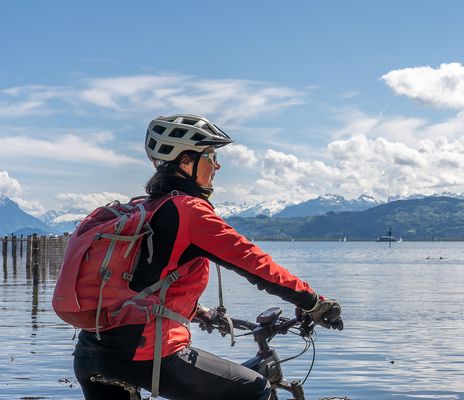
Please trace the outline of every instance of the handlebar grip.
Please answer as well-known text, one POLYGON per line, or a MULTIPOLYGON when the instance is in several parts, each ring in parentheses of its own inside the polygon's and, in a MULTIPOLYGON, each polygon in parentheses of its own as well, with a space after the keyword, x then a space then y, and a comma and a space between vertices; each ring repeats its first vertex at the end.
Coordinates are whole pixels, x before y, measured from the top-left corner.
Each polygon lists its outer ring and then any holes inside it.
POLYGON ((341 308, 337 305, 335 305, 323 315, 324 318, 331 322, 334 322, 340 317, 341 313, 341 308))

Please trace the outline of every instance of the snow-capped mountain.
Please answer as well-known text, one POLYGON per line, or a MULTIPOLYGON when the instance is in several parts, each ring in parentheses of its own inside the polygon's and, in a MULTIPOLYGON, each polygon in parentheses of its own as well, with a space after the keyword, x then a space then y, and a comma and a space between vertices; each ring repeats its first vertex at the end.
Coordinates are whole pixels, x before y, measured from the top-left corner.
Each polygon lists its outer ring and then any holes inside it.
MULTIPOLYGON (((278 218, 315 216, 325 214, 331 211, 335 212, 350 211, 362 211, 384 203, 366 195, 361 195, 357 199, 347 200, 342 196, 331 194, 327 194, 298 204, 290 204, 282 200, 272 200, 264 201, 254 205, 247 203, 237 204, 230 202, 226 202, 215 205, 216 212, 225 219, 233 216, 248 217, 255 217, 259 215, 272 216, 278 218)), ((66 232, 73 232, 78 222, 88 214, 88 210, 80 209, 72 209, 65 211, 50 210, 38 218, 28 214, 19 208, 17 203, 5 196, 0 196, 0 235, 8 235, 12 233, 33 234, 31 233, 46 234, 50 233, 59 234, 66 232)), ((464 193, 459 194, 455 193, 444 192, 429 196, 417 194, 405 197, 390 197, 387 201, 418 199, 429 197, 450 197, 464 200, 464 193)))
POLYGON ((382 203, 372 197, 365 195, 361 195, 357 200, 347 200, 342 196, 331 194, 326 194, 314 199, 298 204, 293 204, 283 200, 267 200, 254 205, 248 203, 238 204, 230 202, 226 202, 215 205, 216 213, 224 218, 234 217, 255 217, 259 215, 274 216, 279 218, 311 216, 316 215, 322 215, 330 211, 360 211, 378 205, 382 203))
POLYGON ((70 233, 74 231, 78 222, 84 218, 88 213, 88 211, 81 209, 69 209, 71 210, 63 211, 49 210, 44 214, 38 217, 41 221, 45 223, 51 227, 54 233, 59 233, 68 232, 70 233))
POLYGON ((268 200, 260 202, 253 206, 251 206, 247 209, 243 210, 239 213, 234 216, 242 217, 255 217, 259 215, 273 216, 278 213, 290 204, 288 201, 282 200, 268 200))
POLYGON ((386 202, 390 202, 400 200, 408 200, 421 199, 429 197, 447 197, 459 199, 464 199, 464 193, 463 193, 441 192, 443 193, 435 193, 431 195, 417 194, 413 194, 406 196, 392 196, 388 197, 388 201, 386 202))
POLYGON ((20 209, 17 203, 5 196, 0 196, 0 235, 7 235, 21 231, 20 233, 27 234, 34 232, 41 234, 46 234, 50 232, 50 227, 38 219, 26 213, 20 209))
POLYGON ((364 195, 359 196, 358 199, 347 200, 342 196, 334 194, 326 194, 299 204, 289 206, 285 208, 280 212, 274 215, 275 217, 280 218, 304 217, 309 216, 323 215, 331 211, 335 212, 352 211, 362 211, 383 203, 370 196, 364 195))
POLYGON ((237 215, 246 210, 252 207, 253 206, 247 203, 239 204, 238 204, 231 202, 223 202, 225 203, 214 204, 216 214, 217 214, 223 218, 227 218, 231 216, 237 215))
POLYGON ((215 210, 217 214, 223 218, 228 218, 233 216, 240 217, 254 217, 258 215, 262 215, 271 216, 277 213, 286 207, 289 203, 285 201, 281 200, 268 200, 253 205, 248 203, 237 204, 232 202, 227 202, 215 204, 215 210))

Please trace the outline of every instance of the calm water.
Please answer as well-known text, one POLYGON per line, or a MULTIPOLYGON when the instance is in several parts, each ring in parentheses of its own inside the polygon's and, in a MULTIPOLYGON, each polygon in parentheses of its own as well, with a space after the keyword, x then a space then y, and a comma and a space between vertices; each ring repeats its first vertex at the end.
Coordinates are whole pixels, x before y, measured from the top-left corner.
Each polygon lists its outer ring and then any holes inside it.
MULTIPOLYGON (((464 399, 464 243, 394 243, 390 250, 387 243, 315 242, 265 242, 257 244, 273 255, 276 261, 309 282, 320 293, 338 299, 342 305, 346 328, 342 333, 318 329, 316 363, 304 389, 311 399, 326 396, 342 395, 357 399, 464 399)), ((60 322, 51 310, 50 303, 57 267, 41 268, 36 276, 27 273, 25 261, 19 260, 15 267, 10 258, 7 267, 2 269, 0 284, 0 399, 42 398, 47 399, 83 399, 72 372, 72 358, 74 329, 60 322)), ((254 319, 259 312, 271 306, 282 305, 287 314, 292 314, 292 307, 280 303, 278 299, 258 291, 245 280, 229 272, 224 272, 224 297, 229 313, 240 318, 254 319)), ((194 345, 241 362, 255 354, 255 345, 249 338, 241 338, 233 349, 228 340, 215 333, 209 335, 194 329, 194 345)), ((285 336, 272 341, 282 358, 297 353, 303 346, 297 337, 285 336)), ((310 363, 310 352, 300 358, 283 366, 288 378, 304 378, 310 363)), ((213 268, 210 285, 201 302, 211 306, 217 305, 217 283, 213 268)))

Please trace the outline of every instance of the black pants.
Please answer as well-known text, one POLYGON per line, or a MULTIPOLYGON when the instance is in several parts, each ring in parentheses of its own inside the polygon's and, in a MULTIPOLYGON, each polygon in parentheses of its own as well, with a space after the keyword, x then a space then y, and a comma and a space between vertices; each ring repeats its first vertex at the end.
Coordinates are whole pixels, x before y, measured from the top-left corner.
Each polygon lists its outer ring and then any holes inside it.
MULTIPOLYGON (((269 383, 263 376, 252 370, 199 349, 187 348, 182 351, 171 356, 162 359, 160 379, 160 396, 174 400, 197 400, 201 399, 220 400, 269 400, 271 389, 269 383)), ((111 378, 123 380, 132 384, 150 391, 153 365, 152 361, 129 361, 75 356, 74 362, 74 371, 83 391, 86 400, 129 400, 129 393, 122 388, 91 382, 89 377, 99 374, 111 378)))

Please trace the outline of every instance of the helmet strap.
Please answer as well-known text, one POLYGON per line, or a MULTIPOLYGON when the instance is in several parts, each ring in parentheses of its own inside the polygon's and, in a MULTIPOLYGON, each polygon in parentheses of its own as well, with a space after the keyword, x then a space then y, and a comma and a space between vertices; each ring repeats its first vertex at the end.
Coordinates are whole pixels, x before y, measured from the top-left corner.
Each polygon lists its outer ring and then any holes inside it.
POLYGON ((189 180, 193 180, 193 177, 186 172, 184 170, 177 166, 175 169, 175 171, 182 175, 185 178, 189 180))
POLYGON ((200 161, 201 153, 197 153, 199 154, 194 159, 194 163, 192 169, 192 174, 190 175, 177 165, 176 167, 176 171, 182 175, 185 178, 192 181, 196 184, 198 167, 199 161, 200 161))
POLYGON ((202 153, 197 153, 199 154, 195 157, 192 172, 192 178, 195 183, 196 183, 197 177, 198 177, 197 174, 199 162, 201 157, 202 153))
POLYGON ((205 188, 198 185, 197 180, 197 175, 198 167, 202 153, 197 153, 199 154, 195 157, 193 166, 192 171, 192 175, 190 175, 179 167, 180 166, 176 166, 176 171, 182 175, 185 178, 191 181, 197 186, 199 187, 201 192, 207 199, 211 196, 213 192, 213 188, 205 188))

